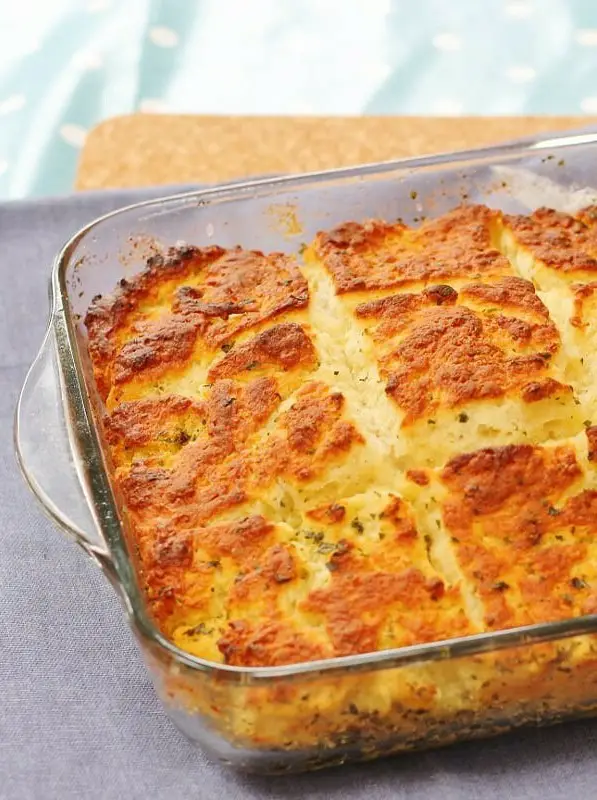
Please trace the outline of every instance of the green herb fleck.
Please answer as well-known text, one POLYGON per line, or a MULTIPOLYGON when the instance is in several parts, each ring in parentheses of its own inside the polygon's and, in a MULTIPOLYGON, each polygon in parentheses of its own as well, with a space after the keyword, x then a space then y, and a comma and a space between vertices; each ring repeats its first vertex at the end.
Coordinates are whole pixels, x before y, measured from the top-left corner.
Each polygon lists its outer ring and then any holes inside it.
POLYGON ((229 343, 226 343, 222 344, 221 348, 224 353, 228 353, 233 348, 233 344, 229 343))
POLYGON ((589 428, 592 427, 592 421, 587 419, 583 421, 583 425, 585 428, 589 428))
POLYGON ((572 606, 574 603, 573 597, 568 593, 564 593, 562 596, 562 599, 567 605, 572 606))
POLYGON ((548 515, 551 516, 558 516, 562 512, 556 508, 552 506, 549 506, 548 511, 548 515))
POLYGON ((165 436, 160 437, 162 440, 182 447, 191 440, 191 435, 184 430, 180 430, 175 433, 171 439, 165 436))
POLYGON ((427 424, 431 425, 435 425, 436 424, 436 420, 432 419, 428 419, 427 422, 427 424))
POLYGON ((250 362, 245 368, 247 370, 253 370, 260 366, 258 361, 252 361, 254 362, 250 362))
POLYGON ((317 552, 323 554, 328 554, 334 552, 336 549, 336 544, 328 542, 323 542, 317 547, 317 552))
POLYGON ((361 535, 364 531, 364 526, 362 522, 357 518, 354 518, 351 522, 351 527, 355 530, 361 535))
POLYGON ((464 423, 468 422, 469 418, 467 413, 463 412, 458 413, 458 420, 460 423, 464 423))
POLYGON ((209 629, 206 626, 204 622, 203 622, 198 625, 185 631, 186 636, 204 635, 208 635, 213 632, 213 628, 209 629))
POLYGON ((561 167, 565 165, 565 161, 564 159, 560 159, 558 162, 557 166, 561 167))
POLYGON ((312 540, 317 543, 322 542, 324 538, 324 532, 317 532, 308 530, 304 532, 304 538, 312 540))
POLYGON ((417 198, 418 194, 415 190, 412 190, 410 193, 410 195, 411 199, 415 200, 417 198))
POLYGON ((575 577, 570 580, 570 584, 573 588, 578 589, 584 589, 589 588, 589 584, 583 579, 578 577, 575 577))
POLYGON ((504 591, 511 587, 510 586, 506 581, 500 580, 494 583, 492 588, 497 591, 504 591))

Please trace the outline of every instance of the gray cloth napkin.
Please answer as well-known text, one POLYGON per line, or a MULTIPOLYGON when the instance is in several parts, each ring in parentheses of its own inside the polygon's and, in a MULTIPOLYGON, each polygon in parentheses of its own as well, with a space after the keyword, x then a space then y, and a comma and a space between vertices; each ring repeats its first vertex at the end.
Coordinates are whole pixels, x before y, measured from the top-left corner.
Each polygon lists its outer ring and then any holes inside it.
POLYGON ((164 191, 90 193, 60 200, 0 204, 0 796, 4 800, 53 800, 188 798, 287 798, 299 800, 377 798, 384 800, 417 797, 446 800, 526 798, 591 798, 597 793, 597 722, 583 721, 548 729, 519 732, 496 739, 361 765, 348 766, 310 775, 283 777, 245 777, 209 761, 174 728, 160 708, 115 594, 94 565, 45 518, 17 473, 12 441, 13 410, 27 368, 37 351, 46 325, 47 285, 52 258, 66 238, 95 215, 164 191))

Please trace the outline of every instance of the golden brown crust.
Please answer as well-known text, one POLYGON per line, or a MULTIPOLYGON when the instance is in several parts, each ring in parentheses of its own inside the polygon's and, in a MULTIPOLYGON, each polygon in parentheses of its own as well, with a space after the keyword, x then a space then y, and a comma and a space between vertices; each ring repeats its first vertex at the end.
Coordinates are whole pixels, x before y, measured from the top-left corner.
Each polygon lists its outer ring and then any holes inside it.
POLYGON ((441 478, 449 490, 443 513, 446 527, 453 539, 462 569, 483 602, 487 627, 495 629, 550 620, 564 619, 586 613, 589 606, 597 602, 597 582, 587 547, 593 536, 597 497, 597 491, 584 491, 567 498, 567 494, 582 475, 574 450, 565 446, 548 449, 526 445, 512 445, 459 456, 448 463, 441 478))
POLYGON ((200 283, 184 293, 182 286, 178 291, 172 310, 187 318, 209 321, 206 339, 208 345, 217 346, 230 340, 240 333, 287 312, 306 307, 308 300, 308 287, 293 258, 276 252, 267 256, 257 251, 244 251, 238 248, 227 252, 217 261, 209 265, 200 283))
POLYGON ((382 522, 380 541, 366 545, 358 539, 367 536, 368 532, 364 524, 354 520, 337 533, 338 539, 327 564, 332 576, 328 586, 312 591, 303 603, 303 608, 314 614, 328 633, 335 655, 347 655, 379 649, 389 641, 405 645, 442 638, 446 631, 455 636, 476 630, 463 611, 460 590, 455 586, 449 586, 427 560, 427 541, 418 531, 413 517, 404 501, 396 497, 390 499, 380 515, 382 522))
POLYGON ((310 519, 321 522, 332 523, 342 522, 346 516, 346 508, 342 504, 336 503, 328 504, 307 511, 307 515, 310 519))
POLYGON ((597 232, 594 215, 590 207, 574 216, 547 208, 541 208, 526 216, 504 216, 504 225, 513 232, 519 244, 531 251, 534 257, 549 267, 562 273, 572 275, 576 273, 597 273, 597 232))
POLYGON ((597 461, 597 426, 588 426, 586 429, 587 442, 588 446, 588 457, 587 455, 589 461, 597 461))
MULTIPOLYGON (((188 398, 175 396, 162 398, 150 398, 134 402, 123 403, 107 418, 106 433, 109 443, 114 444, 120 442, 127 448, 141 446, 155 439, 165 441, 170 432, 176 437, 175 429, 186 416, 192 416, 201 419, 204 414, 202 405, 188 398)), ((179 436, 177 443, 184 444, 185 436, 179 436)))
POLYGON ((344 399, 341 393, 330 393, 325 384, 309 383, 298 392, 296 401, 292 407, 280 417, 278 434, 273 435, 255 461, 255 485, 266 486, 277 476, 289 476, 301 482, 310 480, 326 468, 330 461, 350 451, 353 446, 363 442, 363 438, 352 423, 343 418, 344 399))
POLYGON ((359 545, 348 540, 368 539, 367 527, 356 518, 348 520, 345 513, 324 521, 322 530, 308 532, 305 539, 313 550, 312 559, 325 561, 325 585, 307 592, 297 606, 297 617, 307 616, 312 629, 302 629, 281 611, 284 596, 300 589, 302 571, 309 566, 290 545, 267 546, 252 563, 247 560, 229 595, 229 620, 216 644, 228 663, 256 666, 270 666, 313 658, 322 658, 367 652, 387 645, 388 640, 408 644, 436 639, 448 629, 456 635, 474 630, 462 610, 462 600, 457 587, 448 587, 427 561, 425 540, 419 534, 405 504, 397 498, 391 498, 380 516, 382 539, 376 543, 368 542, 368 556, 361 555, 364 542, 359 545), (257 606, 261 611, 256 621, 253 613, 257 606), (417 611, 412 613, 414 600, 417 611))
POLYGON ((117 351, 116 346, 119 335, 136 317, 143 303, 150 303, 157 298, 163 284, 184 280, 195 271, 201 271, 206 265, 215 261, 226 252, 220 247, 201 248, 185 247, 168 250, 164 256, 155 256, 149 259, 145 271, 135 276, 132 280, 122 279, 112 295, 104 297, 99 295, 94 298, 85 318, 85 324, 89 337, 89 350, 93 363, 96 380, 102 397, 107 397, 111 379, 110 371, 111 363, 117 351))
POLYGON ((234 575, 239 575, 256 563, 262 553, 275 543, 275 527, 261 516, 253 516, 217 525, 189 525, 189 520, 184 517, 170 526, 148 534, 148 540, 141 543, 146 591, 154 613, 158 619, 176 618, 182 612, 184 616, 201 611, 206 615, 217 613, 217 599, 213 592, 224 561, 231 562, 234 575))
POLYGON ((535 292, 535 287, 530 281, 515 277, 504 277, 493 283, 474 283, 465 285, 460 292, 463 297, 476 300, 483 304, 497 307, 504 311, 524 311, 543 319, 548 320, 549 316, 547 309, 535 292))
POLYGON ((483 206, 463 206, 437 219, 425 223, 417 230, 409 229, 401 222, 391 225, 378 221, 372 221, 364 224, 348 223, 329 233, 319 233, 316 242, 316 253, 325 263, 332 275, 339 293, 361 290, 384 289, 412 284, 444 281, 462 277, 470 278, 513 273, 508 262, 492 245, 493 227, 498 219, 498 214, 483 206))
POLYGON ((244 620, 234 620, 219 641, 218 646, 227 664, 238 666, 250 665, 263 667, 294 663, 307 660, 317 660, 329 657, 329 652, 323 647, 314 642, 306 635, 291 628, 287 623, 272 621, 262 623, 252 624, 244 620))
POLYGON ((222 378, 233 378, 243 372, 271 365, 285 371, 301 366, 308 368, 315 366, 317 360, 315 350, 309 337, 301 326, 295 323, 280 323, 256 335, 253 339, 230 350, 226 356, 210 368, 207 378, 212 381, 222 378))
MULTIPOLYGON (((547 246, 544 233, 559 230, 556 248, 589 247, 591 212, 574 221, 544 210, 523 223, 481 206, 466 206, 413 230, 402 223, 348 223, 316 239, 309 287, 295 259, 284 255, 212 248, 186 248, 152 260, 143 274, 120 286, 112 298, 96 298, 87 316, 91 359, 106 412, 103 426, 116 482, 139 554, 140 574, 156 623, 179 645, 200 656, 238 666, 272 666, 410 645, 532 622, 560 619, 597 609, 597 583, 590 572, 597 489, 590 472, 597 452, 597 435, 588 415, 584 440, 553 443, 554 420, 578 402, 571 383, 577 374, 546 304, 498 248, 506 227, 534 248, 547 246), (507 431, 509 446, 482 447, 500 426, 508 427, 509 409, 545 420, 531 434, 515 420, 507 431), (476 409, 494 409, 507 401, 512 403, 496 423, 488 412, 467 450, 458 441, 476 409), (425 420, 445 429, 450 444, 430 461, 426 439, 415 424, 425 420)), ((399 696, 430 709, 441 694, 432 682, 420 680, 399 696)), ((591 327, 586 304, 594 285, 574 285, 574 327, 591 327)), ((569 264, 581 263, 578 253, 568 253, 569 264)))
POLYGON ((113 380, 116 385, 124 383, 142 374, 148 379, 154 378, 173 368, 184 366, 192 354, 199 328, 183 319, 174 318, 158 324, 137 325, 136 337, 126 342, 114 359, 113 380))
POLYGON ((199 248, 186 247, 169 250, 166 255, 150 258, 146 270, 129 281, 123 280, 113 296, 95 298, 85 318, 98 389, 105 400, 113 383, 121 384, 141 375, 149 380, 187 362, 199 338, 204 349, 213 350, 231 341, 240 334, 282 314, 306 307, 308 300, 308 287, 294 260, 282 254, 265 255, 259 251, 225 250, 218 247, 199 248))
POLYGON ((425 470, 411 469, 406 471, 406 475, 407 479, 419 486, 427 486, 429 483, 429 476, 425 470))
POLYGON ((559 335, 545 307, 536 295, 532 284, 519 278, 503 277, 488 285, 475 283, 466 285, 458 292, 450 287, 432 286, 417 294, 394 295, 358 305, 355 312, 358 318, 377 323, 371 334, 378 348, 380 372, 387 382, 387 392, 406 413, 404 425, 431 414, 439 407, 455 408, 477 400, 495 399, 516 394, 528 403, 553 395, 570 393, 570 388, 551 377, 551 357, 560 349, 559 335), (514 313, 524 312, 524 319, 503 312, 514 313), (473 300, 472 309, 465 304, 473 300))
POLYGON ((597 290, 597 282, 590 282, 590 283, 574 285, 572 288, 574 301, 573 313, 570 319, 570 324, 574 327, 580 329, 586 328, 590 321, 586 314, 585 307, 587 301, 593 298, 597 290))

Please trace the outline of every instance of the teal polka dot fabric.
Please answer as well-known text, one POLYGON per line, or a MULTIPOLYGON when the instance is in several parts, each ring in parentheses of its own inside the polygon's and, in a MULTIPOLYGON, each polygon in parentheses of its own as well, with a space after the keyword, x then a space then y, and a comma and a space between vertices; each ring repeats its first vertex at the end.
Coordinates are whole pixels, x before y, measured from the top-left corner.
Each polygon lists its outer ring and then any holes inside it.
POLYGON ((597 0, 292 0, 10 0, 0 3, 0 198, 63 194, 71 189, 78 153, 90 128, 104 118, 135 111, 222 114, 597 114, 597 0))

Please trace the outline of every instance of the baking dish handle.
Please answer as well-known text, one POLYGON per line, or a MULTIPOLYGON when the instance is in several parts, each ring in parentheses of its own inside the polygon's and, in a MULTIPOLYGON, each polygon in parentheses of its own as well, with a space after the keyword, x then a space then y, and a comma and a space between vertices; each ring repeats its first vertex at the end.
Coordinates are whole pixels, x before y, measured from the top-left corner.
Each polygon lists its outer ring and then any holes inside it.
POLYGON ((15 448, 20 467, 28 484, 50 517, 71 536, 105 569, 111 561, 107 547, 90 510, 73 454, 66 419, 68 412, 64 405, 57 351, 57 326, 61 321, 55 317, 49 327, 42 346, 26 377, 17 406, 15 420, 15 448))

